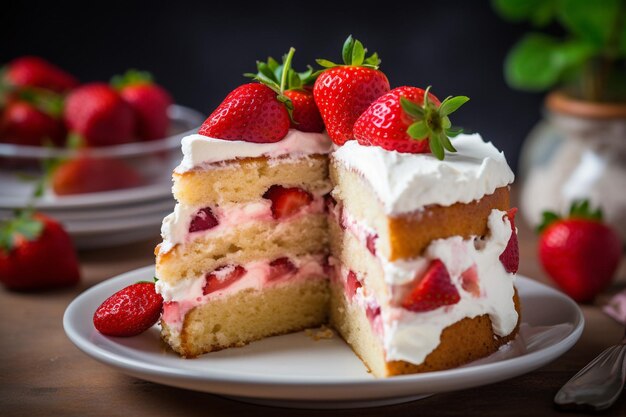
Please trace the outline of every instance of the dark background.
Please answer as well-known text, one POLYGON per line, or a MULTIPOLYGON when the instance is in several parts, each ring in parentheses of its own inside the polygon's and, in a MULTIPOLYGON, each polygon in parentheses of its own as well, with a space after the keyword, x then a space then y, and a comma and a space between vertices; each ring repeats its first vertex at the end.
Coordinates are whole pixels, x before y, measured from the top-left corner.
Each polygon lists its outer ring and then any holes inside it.
POLYGON ((375 3, 335 1, 327 4, 308 2, 181 1, 132 2, 96 1, 75 3, 34 1, 4 2, 0 16, 0 62, 4 63, 15 57, 26 54, 40 55, 73 73, 82 81, 107 80, 130 67, 152 71, 159 83, 169 89, 177 102, 209 114, 229 91, 246 80, 240 74, 254 70, 255 60, 273 56, 279 58, 291 45, 297 49, 294 64, 298 69, 320 57, 339 62, 342 42, 348 34, 353 34, 371 51, 377 51, 382 59, 382 67, 392 85, 433 86, 433 92, 442 99, 449 95, 468 95, 472 100, 451 118, 455 124, 480 133, 505 152, 511 165, 516 168, 521 143, 540 115, 542 96, 511 90, 505 83, 502 71, 503 60, 508 50, 528 28, 526 24, 509 24, 494 13, 488 0, 422 1, 405 2, 381 1, 375 3))

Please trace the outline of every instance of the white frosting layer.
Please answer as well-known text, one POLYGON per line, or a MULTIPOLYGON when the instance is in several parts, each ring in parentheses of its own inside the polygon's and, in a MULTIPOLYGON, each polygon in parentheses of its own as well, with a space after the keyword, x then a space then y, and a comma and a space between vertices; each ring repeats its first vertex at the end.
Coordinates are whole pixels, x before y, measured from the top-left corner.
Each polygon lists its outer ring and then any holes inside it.
POLYGON ((448 206, 458 202, 468 203, 494 192, 497 188, 505 186, 513 182, 514 176, 506 161, 503 153, 498 151, 490 142, 484 142, 479 134, 472 135, 460 135, 453 141, 458 153, 446 153, 445 160, 440 161, 431 154, 413 154, 388 151, 376 146, 362 146, 356 141, 349 141, 333 153, 333 159, 356 171, 365 177, 382 203, 387 214, 397 214, 411 212, 432 204, 448 206))
POLYGON ((318 133, 302 132, 291 128, 287 135, 280 141, 272 143, 256 143, 241 141, 232 141, 212 138, 198 134, 194 134, 184 137, 181 143, 183 158, 179 166, 174 171, 178 173, 182 173, 203 165, 242 158, 249 158, 265 156, 272 158, 283 156, 294 158, 304 157, 315 154, 325 154, 331 151, 332 143, 326 133, 318 133))

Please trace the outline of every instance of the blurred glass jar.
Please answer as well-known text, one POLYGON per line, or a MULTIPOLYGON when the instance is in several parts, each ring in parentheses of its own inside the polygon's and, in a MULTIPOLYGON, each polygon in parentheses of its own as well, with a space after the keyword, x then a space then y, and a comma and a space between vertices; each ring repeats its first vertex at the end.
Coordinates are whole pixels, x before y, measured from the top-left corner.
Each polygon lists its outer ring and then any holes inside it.
POLYGON ((605 220, 614 226, 626 243, 626 104, 593 103, 573 99, 559 92, 553 92, 547 96, 544 119, 532 130, 524 144, 520 159, 520 173, 522 181, 521 209, 526 220, 534 227, 541 221, 543 211, 548 210, 563 213, 568 210, 573 200, 589 199, 593 206, 602 208, 605 220))

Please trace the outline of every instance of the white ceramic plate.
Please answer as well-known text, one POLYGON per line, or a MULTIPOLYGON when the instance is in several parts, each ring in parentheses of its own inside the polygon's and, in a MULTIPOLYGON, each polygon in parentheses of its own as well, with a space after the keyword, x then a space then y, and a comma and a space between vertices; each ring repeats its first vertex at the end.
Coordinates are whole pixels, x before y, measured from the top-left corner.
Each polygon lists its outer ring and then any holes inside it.
POLYGON ((412 401, 432 394, 485 385, 527 373, 552 361, 571 348, 581 335, 585 320, 577 304, 563 294, 527 278, 518 276, 517 286, 522 303, 523 326, 516 340, 489 357, 457 369, 382 379, 374 378, 346 344, 336 334, 333 338, 315 341, 303 332, 264 339, 242 348, 230 349, 203 355, 197 359, 185 360, 165 348, 159 340, 159 331, 157 325, 141 335, 131 338, 112 338, 101 335, 93 328, 92 317, 98 305, 117 290, 137 281, 152 279, 155 267, 149 266, 110 279, 84 292, 69 305, 64 316, 64 329, 73 343, 89 356, 122 372, 141 379, 172 386, 234 397, 251 402, 291 407, 324 408, 341 408, 375 406, 412 401))

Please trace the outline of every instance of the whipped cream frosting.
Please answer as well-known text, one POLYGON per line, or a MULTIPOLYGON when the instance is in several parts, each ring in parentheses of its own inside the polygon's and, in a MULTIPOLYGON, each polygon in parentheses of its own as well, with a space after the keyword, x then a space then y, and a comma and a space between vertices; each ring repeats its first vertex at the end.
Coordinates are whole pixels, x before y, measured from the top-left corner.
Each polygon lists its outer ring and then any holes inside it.
POLYGON ((300 158, 315 154, 325 154, 330 152, 333 144, 325 133, 302 132, 291 128, 288 133, 282 140, 272 143, 257 143, 242 141, 232 141, 213 138, 197 134, 193 134, 183 138, 181 144, 183 159, 174 172, 182 173, 203 165, 242 158, 251 158, 265 156, 274 158, 287 155, 291 158, 300 158))
MULTIPOLYGON (((513 302, 515 274, 507 273, 498 257, 504 250, 512 233, 510 223, 504 212, 494 209, 488 218, 489 236, 483 240, 477 238, 463 239, 459 236, 434 240, 425 251, 423 257, 412 260, 390 262, 379 256, 378 258, 385 272, 385 279, 392 290, 386 299, 377 299, 381 306, 382 330, 375 331, 382 338, 387 360, 404 360, 418 365, 439 345, 441 334, 445 328, 467 317, 471 318, 486 314, 490 317, 495 335, 506 336, 514 330, 518 320, 518 315, 513 302), (447 268, 453 284, 457 289, 461 298, 458 303, 431 311, 416 313, 398 306, 410 283, 418 276, 424 273, 433 259, 440 259, 447 268), (463 289, 461 275, 470 268, 475 268, 481 293, 477 296, 463 289)), ((357 291, 355 300, 361 304, 371 304, 372 300, 366 299, 362 292, 357 291)))
POLYGON ((413 154, 388 151, 376 146, 364 146, 353 140, 347 142, 333 153, 333 159, 364 176, 371 185, 387 214, 392 215, 411 212, 432 204, 448 206, 458 202, 468 203, 494 192, 497 188, 505 186, 513 182, 514 176, 506 161, 504 154, 496 149, 491 142, 484 142, 479 134, 460 135, 454 139, 453 143, 458 153, 446 153, 445 160, 441 161, 431 154, 413 154))

